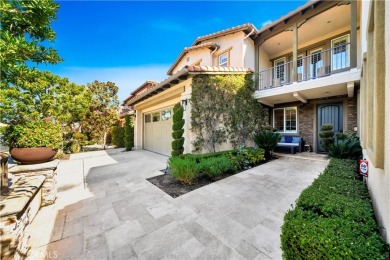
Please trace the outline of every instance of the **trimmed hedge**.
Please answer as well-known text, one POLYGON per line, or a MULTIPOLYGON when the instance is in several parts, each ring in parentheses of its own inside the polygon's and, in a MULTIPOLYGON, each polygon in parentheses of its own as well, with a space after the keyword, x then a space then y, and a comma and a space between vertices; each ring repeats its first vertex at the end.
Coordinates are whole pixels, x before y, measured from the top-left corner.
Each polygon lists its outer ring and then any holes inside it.
POLYGON ((177 156, 172 156, 169 160, 168 165, 171 170, 171 175, 177 180, 185 184, 191 184, 198 178, 204 176, 211 178, 215 178, 223 174, 230 173, 234 173, 240 170, 244 170, 254 166, 258 165, 264 161, 264 149, 248 148, 241 148, 241 149, 219 152, 204 154, 188 154, 177 156))
POLYGON ((112 137, 112 141, 111 141, 113 145, 114 145, 118 148, 123 148, 125 147, 125 143, 124 136, 125 131, 124 127, 114 126, 113 125, 111 132, 112 137))
POLYGON ((295 208, 287 212, 284 218, 284 224, 282 228, 281 240, 284 259, 386 259, 387 246, 380 235, 367 189, 356 173, 356 161, 337 159, 333 158, 323 173, 309 187, 304 190, 298 199, 295 208))

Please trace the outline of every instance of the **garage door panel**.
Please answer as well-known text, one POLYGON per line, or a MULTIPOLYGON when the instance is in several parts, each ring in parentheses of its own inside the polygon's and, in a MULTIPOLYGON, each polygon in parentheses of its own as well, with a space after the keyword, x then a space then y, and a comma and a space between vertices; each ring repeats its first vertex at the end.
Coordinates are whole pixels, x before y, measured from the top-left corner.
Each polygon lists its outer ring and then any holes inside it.
MULTIPOLYGON (((144 121, 144 149, 170 156, 171 152, 171 143, 173 139, 172 136, 172 117, 166 118, 166 111, 172 108, 166 108, 159 111, 160 115, 160 120, 154 122, 153 121, 148 123, 144 121), (162 119, 161 114, 164 115, 165 120, 161 120, 162 119)), ((156 112, 150 113, 155 115, 156 112)), ((146 115, 144 114, 144 120, 146 115)))

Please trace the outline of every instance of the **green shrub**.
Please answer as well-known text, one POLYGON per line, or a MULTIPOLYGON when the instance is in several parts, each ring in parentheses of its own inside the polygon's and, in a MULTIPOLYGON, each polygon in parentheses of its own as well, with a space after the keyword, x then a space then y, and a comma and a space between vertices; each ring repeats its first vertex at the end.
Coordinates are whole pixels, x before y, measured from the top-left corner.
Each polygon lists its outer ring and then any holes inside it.
POLYGON ((262 130, 255 133, 253 137, 254 142, 255 142, 258 147, 264 149, 265 153, 265 157, 266 159, 270 159, 272 158, 272 154, 273 148, 274 150, 277 145, 277 143, 281 141, 281 136, 279 133, 271 131, 266 130, 262 130))
POLYGON ((330 157, 344 159, 351 159, 356 160, 361 158, 362 156, 362 149, 358 140, 355 140, 346 138, 346 139, 337 140, 336 142, 328 146, 328 154, 330 157))
POLYGON ((174 156, 169 159, 168 164, 168 165, 170 169, 170 174, 178 181, 184 184, 189 184, 189 185, 193 184, 194 181, 197 176, 198 178, 197 171, 197 164, 194 159, 186 158, 182 158, 174 156))
POLYGON ((374 214, 367 189, 356 173, 356 161, 336 159, 332 159, 323 173, 309 187, 304 190, 298 199, 295 208, 288 211, 284 218, 281 237, 283 255, 284 259, 385 259, 386 245, 379 234, 374 214))
POLYGON ((220 157, 214 157, 203 159, 197 164, 197 171, 200 175, 204 175, 210 178, 214 178, 224 173, 228 172, 231 168, 231 163, 227 157, 223 156, 218 156, 220 157))
POLYGON ((357 141, 359 141, 359 137, 358 137, 356 132, 345 132, 343 133, 337 133, 336 136, 337 140, 344 140, 349 139, 357 141))
POLYGON ((321 139, 321 148, 325 150, 326 151, 328 151, 330 145, 333 144, 334 140, 334 136, 333 125, 331 124, 323 124, 320 129, 320 131, 319 135, 321 139))
POLYGON ((82 133, 73 133, 72 136, 73 139, 79 141, 79 142, 83 141, 87 141, 87 136, 82 133))
POLYGON ((198 162, 203 159, 214 157, 222 156, 230 154, 237 154, 238 150, 239 149, 237 149, 233 150, 223 151, 210 153, 202 154, 186 154, 180 155, 180 157, 185 158, 189 158, 193 159, 198 162))
POLYGON ((120 148, 121 148, 125 147, 124 136, 124 127, 113 126, 111 132, 112 140, 112 144, 117 147, 120 148))
POLYGON ((174 156, 178 156, 182 154, 183 154, 184 150, 184 136, 183 138, 184 131, 183 127, 185 123, 185 121, 183 118, 184 110, 180 103, 177 103, 173 108, 173 123, 172 127, 173 133, 172 131, 172 136, 174 140, 172 142, 172 151, 171 155, 174 156))
MULTIPOLYGON (((264 160, 264 150, 257 148, 243 148, 239 149, 212 153, 204 154, 186 154, 170 158, 169 166, 172 172, 172 166, 176 167, 173 171, 176 171, 178 166, 175 164, 178 163, 180 167, 191 165, 195 165, 190 175, 187 171, 181 174, 195 178, 204 175, 213 178, 221 174, 229 172, 234 172, 260 164, 264 160)), ((180 172, 174 172, 175 175, 180 175, 180 172)))
POLYGON ((127 115, 125 116, 124 135, 124 141, 126 149, 126 151, 131 151, 134 146, 134 125, 133 127, 132 117, 129 116, 131 115, 127 115))
POLYGON ((50 147, 54 149, 60 148, 62 144, 62 130, 60 125, 49 121, 42 120, 40 121, 26 121, 19 124, 12 124, 6 127, 3 138, 5 144, 10 147, 26 148, 39 147, 50 147))
POLYGON ((72 153, 79 153, 81 151, 81 147, 78 141, 71 141, 69 147, 69 151, 72 153))

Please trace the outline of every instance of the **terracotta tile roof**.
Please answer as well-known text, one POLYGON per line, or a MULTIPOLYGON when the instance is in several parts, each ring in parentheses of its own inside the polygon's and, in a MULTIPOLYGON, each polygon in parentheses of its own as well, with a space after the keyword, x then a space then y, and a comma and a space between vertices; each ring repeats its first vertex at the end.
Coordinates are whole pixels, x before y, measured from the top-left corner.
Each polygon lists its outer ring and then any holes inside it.
POLYGON ((181 60, 184 56, 184 55, 190 51, 197 49, 203 48, 207 48, 215 50, 215 49, 219 49, 219 45, 215 44, 217 43, 210 42, 206 42, 201 44, 189 47, 184 48, 183 50, 175 61, 169 69, 167 73, 168 75, 172 75, 173 70, 181 60))
POLYGON ((186 69, 190 72, 234 72, 249 73, 253 73, 254 71, 254 70, 250 68, 236 67, 228 67, 210 66, 185 66, 185 70, 186 69))
POLYGON ((123 106, 129 101, 137 96, 141 94, 148 89, 158 84, 158 82, 150 80, 146 80, 142 85, 137 88, 132 92, 130 93, 129 97, 128 97, 124 100, 122 104, 123 106))
POLYGON ((131 106, 146 99, 159 93, 173 86, 180 83, 176 82, 179 81, 186 80, 188 76, 192 75, 201 74, 243 74, 252 73, 255 71, 251 68, 233 67, 228 67, 206 66, 185 66, 184 68, 168 78, 138 95, 124 103, 124 105, 131 106))
POLYGON ((249 23, 245 24, 233 27, 223 30, 217 32, 202 36, 198 37, 193 44, 193 45, 197 45, 199 42, 204 41, 210 39, 228 34, 229 34, 240 31, 246 31, 250 32, 250 31, 254 30, 256 34, 253 35, 255 35, 257 34, 257 30, 255 26, 253 24, 249 23))

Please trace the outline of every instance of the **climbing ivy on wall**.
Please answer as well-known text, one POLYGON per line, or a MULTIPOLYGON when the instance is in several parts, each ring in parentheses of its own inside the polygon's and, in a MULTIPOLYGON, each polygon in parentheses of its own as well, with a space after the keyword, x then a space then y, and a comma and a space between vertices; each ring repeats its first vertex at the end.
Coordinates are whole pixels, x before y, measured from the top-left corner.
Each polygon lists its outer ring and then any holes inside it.
POLYGON ((193 143, 195 151, 205 150, 211 152, 215 152, 216 145, 229 141, 236 147, 243 145, 247 145, 254 132, 267 123, 267 116, 266 112, 256 100, 252 96, 254 92, 254 83, 252 79, 252 75, 198 75, 193 78, 192 84, 191 107, 191 130, 195 133, 197 137, 193 143))

